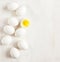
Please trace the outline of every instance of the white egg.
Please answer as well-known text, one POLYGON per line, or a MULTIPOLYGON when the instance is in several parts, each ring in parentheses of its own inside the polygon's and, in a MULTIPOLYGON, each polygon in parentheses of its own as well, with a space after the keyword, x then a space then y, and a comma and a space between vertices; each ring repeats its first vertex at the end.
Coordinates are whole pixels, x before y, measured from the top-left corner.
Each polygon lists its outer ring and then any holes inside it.
POLYGON ((22 37, 26 35, 26 30, 24 28, 20 28, 16 30, 15 35, 15 36, 20 37, 22 37))
POLYGON ((19 50, 13 47, 14 48, 11 48, 10 52, 10 56, 14 58, 18 58, 20 55, 20 54, 19 50))
POLYGON ((26 7, 25 6, 21 6, 16 12, 16 15, 21 16, 27 15, 26 14, 26 7))
POLYGON ((8 19, 8 24, 12 26, 17 26, 18 24, 18 19, 15 17, 10 17, 12 18, 8 19))
POLYGON ((5 36, 1 39, 1 44, 5 45, 9 45, 13 40, 11 36, 7 35, 5 36))
POLYGON ((15 2, 11 2, 7 4, 7 6, 8 10, 12 11, 17 10, 18 7, 19 9, 19 4, 15 2))
POLYGON ((14 27, 10 26, 11 25, 6 25, 5 27, 4 25, 3 31, 7 34, 14 34, 15 30, 14 27))
POLYGON ((26 41, 24 40, 19 40, 21 41, 17 42, 17 46, 19 49, 26 50, 28 49, 28 45, 26 41))

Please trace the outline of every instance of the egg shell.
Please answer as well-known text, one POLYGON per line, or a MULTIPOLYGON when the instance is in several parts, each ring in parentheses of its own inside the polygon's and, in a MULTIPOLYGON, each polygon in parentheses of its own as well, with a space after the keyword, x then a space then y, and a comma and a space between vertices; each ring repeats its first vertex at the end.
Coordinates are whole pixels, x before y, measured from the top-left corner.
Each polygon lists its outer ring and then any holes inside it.
POLYGON ((16 17, 10 17, 12 18, 8 19, 8 24, 12 26, 17 26, 19 21, 18 20, 16 17))
POLYGON ((6 45, 12 44, 11 43, 13 40, 11 36, 7 35, 5 36, 1 39, 1 44, 6 45))
POLYGON ((10 26, 11 25, 6 25, 5 27, 4 25, 3 31, 7 34, 14 34, 15 30, 14 27, 10 26))
POLYGON ((15 33, 15 36, 19 37, 23 36, 22 37, 26 35, 26 29, 22 28, 18 28, 15 33))
POLYGON ((8 10, 12 11, 17 10, 18 7, 19 9, 19 4, 15 2, 9 2, 7 5, 8 10))
POLYGON ((10 56, 14 58, 18 58, 20 55, 20 54, 19 50, 14 47, 12 47, 10 51, 10 56))
POLYGON ((26 14, 26 6, 22 6, 16 11, 16 15, 21 16, 27 15, 26 14))
POLYGON ((26 41, 25 40, 21 40, 17 42, 17 46, 19 49, 26 50, 28 49, 28 45, 26 41))

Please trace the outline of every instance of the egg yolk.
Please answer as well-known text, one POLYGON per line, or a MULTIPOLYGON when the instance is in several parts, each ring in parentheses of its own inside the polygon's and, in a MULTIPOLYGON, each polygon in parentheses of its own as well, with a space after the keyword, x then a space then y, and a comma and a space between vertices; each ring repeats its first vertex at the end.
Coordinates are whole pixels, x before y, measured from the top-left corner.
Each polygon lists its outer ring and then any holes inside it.
POLYGON ((28 19, 24 19, 22 23, 23 26, 28 27, 30 25, 30 21, 28 19))

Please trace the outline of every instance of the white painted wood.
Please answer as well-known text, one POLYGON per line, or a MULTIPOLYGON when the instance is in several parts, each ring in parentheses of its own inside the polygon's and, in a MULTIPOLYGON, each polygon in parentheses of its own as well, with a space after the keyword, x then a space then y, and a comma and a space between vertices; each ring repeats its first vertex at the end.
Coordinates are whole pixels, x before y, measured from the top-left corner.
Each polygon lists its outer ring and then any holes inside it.
MULTIPOLYGON (((0 46, 0 62, 60 62, 60 0, 24 0, 27 4, 27 6, 29 10, 28 12, 31 12, 28 14, 30 14, 29 18, 31 18, 31 25, 28 29, 27 36, 27 38, 30 48, 29 50, 20 56, 21 57, 17 59, 13 59, 6 56, 6 52, 10 47, 10 46, 8 47, 4 46, 0 46)), ((10 12, 8 11, 4 11, 2 10, 3 6, 7 3, 5 2, 14 1, 15 1, 19 3, 19 4, 23 4, 19 1, 21 0, 0 0, 0 27, 4 26, 3 25, 2 23, 5 23, 5 19, 10 16, 11 16, 10 12)))

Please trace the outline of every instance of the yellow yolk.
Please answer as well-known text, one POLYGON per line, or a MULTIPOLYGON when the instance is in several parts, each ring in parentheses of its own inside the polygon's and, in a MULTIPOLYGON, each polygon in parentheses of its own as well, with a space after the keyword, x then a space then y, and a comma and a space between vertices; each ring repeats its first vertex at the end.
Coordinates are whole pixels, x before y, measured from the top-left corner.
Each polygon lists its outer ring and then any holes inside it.
POLYGON ((28 19, 24 19, 22 22, 22 26, 27 27, 30 25, 30 21, 28 19))

